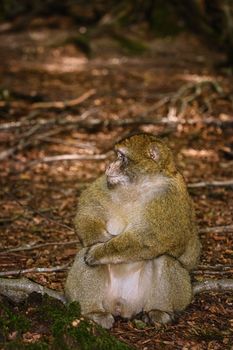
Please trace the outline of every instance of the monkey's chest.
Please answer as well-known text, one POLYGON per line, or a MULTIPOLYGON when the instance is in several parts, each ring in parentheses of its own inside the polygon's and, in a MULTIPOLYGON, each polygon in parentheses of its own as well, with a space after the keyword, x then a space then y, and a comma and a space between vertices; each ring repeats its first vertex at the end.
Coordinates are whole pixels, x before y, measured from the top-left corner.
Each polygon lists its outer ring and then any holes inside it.
POLYGON ((113 235, 111 236, 116 236, 122 233, 128 229, 133 227, 134 226, 138 226, 142 218, 142 208, 138 205, 128 204, 130 205, 119 207, 120 206, 110 207, 109 209, 109 213, 106 228, 109 234, 113 235))
POLYGON ((108 222, 106 227, 109 234, 113 236, 117 236, 118 235, 125 231, 125 229, 127 226, 127 221, 123 218, 119 216, 115 216, 111 218, 110 218, 108 222))

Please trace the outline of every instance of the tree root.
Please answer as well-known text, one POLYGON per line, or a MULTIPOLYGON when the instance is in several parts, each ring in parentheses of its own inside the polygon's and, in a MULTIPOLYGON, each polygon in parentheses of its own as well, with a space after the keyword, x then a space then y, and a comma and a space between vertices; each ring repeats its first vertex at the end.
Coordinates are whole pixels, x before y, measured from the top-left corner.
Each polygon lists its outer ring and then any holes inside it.
MULTIPOLYGON (((22 278, 16 279, 0 278, 0 294, 5 296, 14 302, 19 303, 26 299, 31 293, 36 292, 43 295, 47 294, 51 297, 60 301, 65 304, 67 301, 63 293, 50 289, 30 280, 30 279, 24 277, 22 278)), ((220 279, 218 280, 206 280, 202 282, 195 282, 193 285, 193 294, 194 296, 200 293, 208 291, 222 292, 227 291, 233 291, 233 279, 220 279)))
POLYGON ((17 303, 18 303, 26 299, 31 293, 36 292, 43 295, 46 294, 55 299, 59 300, 63 303, 66 303, 66 299, 63 293, 50 289, 30 280, 27 278, 23 277, 23 278, 16 279, 0 278, 0 294, 1 294, 7 297, 11 300, 17 303))
POLYGON ((227 291, 232 291, 233 293, 233 279, 222 279, 218 280, 206 280, 202 282, 197 282, 193 284, 193 294, 195 295, 203 292, 210 291, 222 292, 227 291))

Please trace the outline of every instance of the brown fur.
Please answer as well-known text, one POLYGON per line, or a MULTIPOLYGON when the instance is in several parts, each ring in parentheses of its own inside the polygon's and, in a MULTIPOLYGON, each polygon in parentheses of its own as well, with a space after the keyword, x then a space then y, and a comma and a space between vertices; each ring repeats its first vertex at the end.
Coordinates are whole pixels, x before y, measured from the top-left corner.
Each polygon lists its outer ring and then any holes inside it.
POLYGON ((112 316, 132 317, 139 312, 146 312, 149 322, 154 322, 168 320, 172 312, 184 309, 190 303, 192 292, 189 271, 196 265, 200 252, 200 247, 192 203, 187 191, 183 178, 176 169, 171 151, 164 142, 151 135, 144 134, 133 136, 122 141, 115 146, 116 152, 120 152, 117 160, 110 165, 105 175, 96 180, 80 197, 78 212, 75 219, 75 227, 84 247, 78 254, 68 276, 65 289, 69 300, 79 300, 83 313, 107 328, 111 327, 114 320, 112 316))

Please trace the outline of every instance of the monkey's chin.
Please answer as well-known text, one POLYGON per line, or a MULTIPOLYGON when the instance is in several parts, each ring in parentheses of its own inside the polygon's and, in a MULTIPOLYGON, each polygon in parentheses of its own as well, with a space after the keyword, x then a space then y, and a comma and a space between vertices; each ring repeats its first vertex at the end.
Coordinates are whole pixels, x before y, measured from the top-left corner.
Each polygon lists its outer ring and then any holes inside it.
POLYGON ((124 177, 114 176, 107 176, 107 187, 110 189, 115 188, 117 186, 123 186, 128 184, 129 183, 128 179, 124 177))

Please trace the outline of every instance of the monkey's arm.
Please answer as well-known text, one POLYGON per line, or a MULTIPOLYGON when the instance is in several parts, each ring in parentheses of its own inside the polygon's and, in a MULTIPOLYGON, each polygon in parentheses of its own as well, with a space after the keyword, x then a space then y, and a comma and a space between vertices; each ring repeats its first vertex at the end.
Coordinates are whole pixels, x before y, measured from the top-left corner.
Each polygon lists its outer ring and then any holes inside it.
POLYGON ((146 212, 148 216, 143 218, 129 229, 105 243, 96 245, 90 248, 86 255, 86 263, 90 265, 109 264, 130 262, 142 260, 152 259, 164 254, 170 255, 178 259, 186 250, 189 242, 194 233, 190 211, 189 203, 183 198, 183 203, 179 203, 179 198, 175 200, 173 196, 170 196, 164 200, 160 199, 158 203, 154 202, 147 208, 146 212))
POLYGON ((99 243, 91 247, 87 252, 85 259, 86 263, 91 266, 99 265, 104 264, 113 264, 131 262, 143 260, 152 259, 156 257, 164 254, 168 254, 178 258, 184 251, 185 247, 174 240, 174 239, 167 243, 167 240, 161 241, 157 240, 154 236, 153 242, 140 234, 136 232, 127 231, 122 234, 118 236, 113 238, 105 243, 99 243))
POLYGON ((82 193, 79 200, 78 210, 74 220, 74 224, 75 230, 83 246, 90 246, 97 243, 106 241, 110 238, 108 233, 106 229, 106 214, 105 203, 106 201, 102 192, 103 178, 97 180, 82 193), (100 198, 103 203, 99 200, 100 198))
POLYGON ((110 239, 109 234, 106 230, 106 225, 104 221, 100 217, 92 216, 85 215, 79 212, 76 216, 74 221, 76 234, 77 234, 80 241, 84 247, 87 247, 100 242, 105 242, 110 239))

